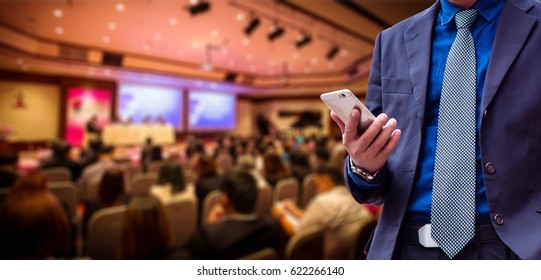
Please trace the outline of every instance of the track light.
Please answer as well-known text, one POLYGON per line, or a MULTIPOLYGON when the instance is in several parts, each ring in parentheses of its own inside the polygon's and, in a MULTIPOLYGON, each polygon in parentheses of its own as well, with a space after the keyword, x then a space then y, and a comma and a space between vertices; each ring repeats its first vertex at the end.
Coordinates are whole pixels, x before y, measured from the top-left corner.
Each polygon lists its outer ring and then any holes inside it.
POLYGON ((208 2, 204 1, 191 1, 195 3, 193 3, 190 5, 189 10, 192 16, 209 10, 210 9, 210 5, 208 2))
POLYGON ((252 16, 252 17, 248 25, 245 27, 244 32, 247 36, 250 36, 257 27, 259 26, 260 22, 259 18, 252 16))
POLYGON ((281 27, 276 24, 275 24, 271 27, 270 32, 268 35, 268 40, 271 41, 272 41, 283 35, 285 30, 281 27))
POLYGON ((311 36, 308 35, 304 33, 301 33, 298 38, 297 37, 296 44, 297 48, 300 48, 304 46, 305 45, 310 43, 312 39, 311 36))
POLYGON ((338 53, 340 49, 339 48, 338 46, 333 46, 329 51, 327 54, 327 58, 328 60, 332 60, 338 53))

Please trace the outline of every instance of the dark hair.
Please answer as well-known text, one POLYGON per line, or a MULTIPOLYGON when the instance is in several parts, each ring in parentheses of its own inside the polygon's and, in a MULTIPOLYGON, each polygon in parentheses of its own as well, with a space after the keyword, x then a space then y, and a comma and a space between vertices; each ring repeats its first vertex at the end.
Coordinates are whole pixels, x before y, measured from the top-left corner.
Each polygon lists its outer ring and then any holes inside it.
POLYGON ((0 212, 0 259, 41 259, 65 257, 67 252, 69 225, 67 216, 59 200, 48 189, 29 192, 12 192, 4 202, 4 207, 0 212))
POLYGON ((256 180, 250 173, 243 171, 233 171, 225 176, 220 185, 220 190, 226 194, 235 210, 242 213, 249 214, 254 212, 258 194, 258 189, 256 180))
POLYGON ((100 145, 99 152, 101 154, 105 154, 112 153, 114 151, 114 147, 110 145, 102 145, 101 147, 100 145))
POLYGON ((152 196, 137 196, 131 199, 123 220, 121 247, 120 258, 125 259, 165 259, 168 247, 171 239, 170 226, 166 210, 162 203, 156 198, 152 196))
POLYGON ((216 167, 215 158, 211 157, 204 155, 203 154, 200 158, 197 166, 197 170, 200 176, 208 175, 212 174, 216 172, 216 167))
POLYGON ((343 185, 344 183, 344 178, 340 170, 337 168, 331 165, 327 164, 325 164, 317 170, 316 174, 325 174, 329 176, 332 181, 335 185, 343 185))
POLYGON ((71 148, 71 145, 63 141, 57 141, 53 143, 51 147, 53 151, 54 157, 58 158, 62 158, 67 156, 71 148))
POLYGON ((172 190, 173 194, 179 192, 184 191, 185 187, 184 175, 181 167, 179 163, 175 162, 166 162, 161 168, 159 173, 158 184, 166 184, 168 183, 172 185, 172 190))
POLYGON ((99 188, 99 196, 103 204, 109 205, 115 202, 120 196, 124 194, 124 175, 123 171, 118 168, 113 167, 108 169, 103 175, 99 188))
POLYGON ((16 152, 7 152, 5 153, 0 153, 0 166, 7 165, 13 165, 17 164, 18 158, 18 156, 16 152))
POLYGON ((30 173, 24 176, 20 177, 15 181, 12 191, 12 193, 24 193, 40 191, 47 190, 48 186, 48 182, 45 176, 42 171, 38 170, 30 173))

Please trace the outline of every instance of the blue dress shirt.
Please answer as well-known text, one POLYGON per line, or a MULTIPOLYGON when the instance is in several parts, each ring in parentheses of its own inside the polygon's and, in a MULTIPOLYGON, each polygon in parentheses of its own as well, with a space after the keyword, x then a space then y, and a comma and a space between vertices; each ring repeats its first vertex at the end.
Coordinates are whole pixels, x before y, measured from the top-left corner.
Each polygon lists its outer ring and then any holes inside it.
MULTIPOLYGON (((409 222, 418 223, 429 223, 430 219, 436 145, 438 116, 444 69, 447 57, 457 32, 453 17, 462 8, 452 5, 446 0, 441 0, 441 9, 437 17, 433 32, 431 59, 422 139, 419 161, 405 219, 409 222)), ((486 73, 500 13, 503 8, 504 0, 478 0, 472 7, 478 10, 479 15, 471 29, 476 48, 477 68, 477 135, 479 135, 481 114, 480 108, 486 73)), ((479 146, 479 141, 477 137, 476 162, 477 183, 476 188, 476 201, 477 223, 484 224, 490 223, 487 200, 484 185, 479 146)), ((348 176, 361 188, 373 188, 381 178, 376 178, 376 184, 367 184, 349 171, 348 176)))

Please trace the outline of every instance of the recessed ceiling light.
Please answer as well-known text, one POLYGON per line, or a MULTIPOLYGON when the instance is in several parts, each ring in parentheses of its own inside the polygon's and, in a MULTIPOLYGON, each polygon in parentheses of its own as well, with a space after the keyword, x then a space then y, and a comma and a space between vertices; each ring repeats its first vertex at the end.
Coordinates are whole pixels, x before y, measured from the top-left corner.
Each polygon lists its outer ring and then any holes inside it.
POLYGON ((115 9, 119 12, 123 12, 125 9, 126 8, 124 4, 119 2, 119 4, 118 2, 115 6, 115 9))
POLYGON ((219 35, 219 31, 215 29, 211 30, 211 33, 210 33, 212 37, 217 37, 219 35))
POLYGON ((53 15, 58 18, 61 18, 63 15, 63 11, 60 9, 54 9, 53 11, 53 15))
POLYGON ((257 66, 255 65, 251 65, 250 68, 251 73, 252 72, 256 72, 257 68, 257 66))
POLYGON ((158 41, 162 39, 162 34, 158 32, 154 34, 154 39, 158 41))
POLYGON ((117 24, 114 22, 109 22, 108 24, 108 28, 111 30, 115 30, 117 28, 117 24))
POLYGON ((243 38, 242 43, 245 47, 246 46, 250 44, 250 39, 248 38, 243 38))
POLYGON ((333 69, 335 67, 335 63, 333 62, 329 62, 328 61, 327 66, 329 69, 333 69))
POLYGON ((246 58, 247 61, 252 61, 253 59, 253 55, 251 54, 246 54, 245 58, 246 58))
POLYGON ((342 49, 340 53, 341 56, 344 57, 348 56, 349 54, 349 52, 347 50, 343 49, 342 49))
POLYGON ((193 49, 198 49, 200 46, 199 42, 195 41, 191 43, 191 45, 193 49))
POLYGON ((310 59, 310 63, 313 65, 317 65, 319 61, 318 58, 314 57, 310 59))
POLYGON ((170 18, 168 21, 168 23, 172 26, 176 26, 178 22, 176 18, 172 17, 174 18, 170 18))
POLYGON ((238 22, 239 20, 239 22, 244 20, 245 18, 245 14, 241 12, 237 13, 235 17, 238 22))
POLYGON ((177 57, 181 57, 180 58, 184 57, 184 52, 182 50, 178 50, 180 51, 177 51, 177 57))
POLYGON ((111 40, 109 36, 105 36, 102 38, 102 42, 106 44, 110 43, 111 40))
POLYGON ((299 59, 300 55, 299 52, 293 52, 292 55, 293 59, 299 59))
POLYGON ((60 35, 64 34, 64 28, 59 26, 55 28, 55 33, 59 35, 60 35))

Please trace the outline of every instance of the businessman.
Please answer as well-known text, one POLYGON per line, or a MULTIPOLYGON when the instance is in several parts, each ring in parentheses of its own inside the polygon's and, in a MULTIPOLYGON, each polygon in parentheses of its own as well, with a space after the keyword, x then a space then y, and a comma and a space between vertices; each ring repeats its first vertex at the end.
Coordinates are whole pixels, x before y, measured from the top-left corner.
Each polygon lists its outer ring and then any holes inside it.
POLYGON ((541 2, 532 0, 439 0, 428 9, 380 33, 376 40, 367 94, 366 104, 378 117, 364 133, 356 131, 361 112, 354 109, 345 125, 332 111, 331 116, 342 129, 344 144, 349 154, 345 166, 345 179, 350 192, 359 203, 384 204, 383 211, 368 248, 368 259, 541 259, 541 80, 539 76, 541 68, 541 2))

